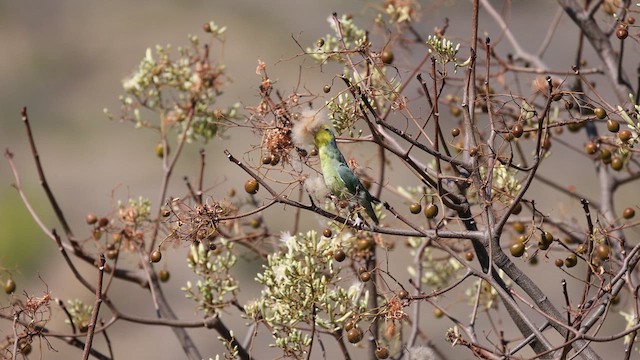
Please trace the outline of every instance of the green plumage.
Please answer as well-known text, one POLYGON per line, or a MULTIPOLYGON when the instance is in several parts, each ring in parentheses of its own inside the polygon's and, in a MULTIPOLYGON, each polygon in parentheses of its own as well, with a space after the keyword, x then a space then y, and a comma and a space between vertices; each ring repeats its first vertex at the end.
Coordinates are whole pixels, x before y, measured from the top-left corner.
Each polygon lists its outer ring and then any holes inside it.
POLYGON ((315 135, 315 143, 318 149, 320 158, 323 176, 326 185, 334 196, 346 200, 351 201, 356 200, 358 204, 364 208, 368 216, 377 224, 379 223, 378 219, 373 209, 372 203, 374 199, 349 167, 344 157, 338 148, 336 143, 335 136, 328 126, 324 125, 315 135))

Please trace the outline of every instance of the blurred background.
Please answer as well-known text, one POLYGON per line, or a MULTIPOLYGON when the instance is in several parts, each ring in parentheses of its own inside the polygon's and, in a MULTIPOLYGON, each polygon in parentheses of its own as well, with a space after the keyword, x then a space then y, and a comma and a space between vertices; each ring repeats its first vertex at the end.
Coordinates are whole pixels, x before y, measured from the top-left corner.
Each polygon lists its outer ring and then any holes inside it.
MULTIPOLYGON (((0 145, 12 150, 26 195, 49 228, 59 228, 38 181, 20 116, 21 106, 27 106, 34 134, 49 183, 72 226, 79 236, 89 236, 90 230, 83 220, 88 211, 103 217, 112 211, 116 201, 141 196, 155 200, 160 185, 161 163, 153 151, 159 136, 151 131, 133 129, 131 124, 107 120, 103 108, 118 114, 121 81, 134 70, 148 47, 158 44, 187 45, 187 34, 203 35, 202 24, 211 20, 227 27, 224 57, 232 81, 218 103, 223 107, 240 101, 245 106, 253 106, 259 102, 258 86, 260 79, 255 73, 258 59, 265 61, 270 78, 278 80, 275 87, 286 93, 296 88, 303 70, 302 86, 321 94, 322 88, 336 73, 308 67, 300 58, 291 59, 301 51, 291 37, 297 38, 304 47, 330 31, 326 18, 333 12, 354 14, 357 23, 368 28, 374 13, 372 6, 382 6, 382 2, 328 0, 324 1, 277 0, 273 1, 165 1, 161 0, 88 2, 68 0, 48 1, 26 0, 21 1, 0 1, 0 45, 0 145)), ((14 180, 8 165, 4 160, 0 165, 0 266, 13 271, 20 293, 26 291, 33 296, 41 296, 48 288, 56 298, 92 301, 94 295, 76 286, 53 243, 40 232, 11 186, 14 180)), ((109 330, 116 358, 159 359, 178 359, 184 356, 169 328, 140 326, 120 322, 109 330)), ((558 7, 555 1, 535 2, 515 2, 508 24, 527 51, 535 52, 558 7)), ((448 17, 451 34, 468 36, 471 6, 469 1, 421 1, 423 10, 422 21, 415 26, 425 38, 448 17)), ((596 180, 591 162, 568 151, 543 165, 542 171, 560 182, 596 197, 596 180)), ((235 136, 228 140, 215 140, 206 146, 209 184, 236 183, 244 178, 237 168, 231 167, 221 152, 226 147, 241 153, 260 140, 235 136)), ((565 16, 561 22, 547 53, 549 66, 567 70, 573 57, 576 30, 565 16)), ((187 278, 184 256, 167 256, 166 266, 172 270, 172 280, 165 286, 180 318, 193 319, 199 316, 178 289, 187 278)), ((542 210, 550 214, 579 214, 580 203, 537 184, 532 190, 542 210)), ((118 285, 113 288, 117 302, 124 302, 130 314, 154 316, 146 291, 131 285, 118 285)), ((184 194, 182 176, 196 177, 199 145, 189 145, 175 173, 170 194, 184 194)), ((79 358, 81 351, 51 339, 52 352, 46 343, 34 342, 35 358, 40 345, 44 352, 43 359, 79 358)), ((204 356, 213 357, 224 350, 212 331, 191 330, 204 356)), ((447 320, 438 321, 428 316, 425 321, 433 321, 433 333, 427 334, 446 354, 450 351, 458 358, 469 358, 468 352, 457 352, 443 341, 447 320)), ((498 49, 509 51, 494 20, 481 13, 480 34, 490 36, 498 49)), ((621 208, 638 203, 638 192, 624 189, 621 193, 621 208)), ((400 69, 408 72, 411 60, 423 54, 405 54, 395 55, 400 69)), ((0 337, 12 335, 11 322, 1 321, 0 337)), ((260 264, 249 265, 245 281, 251 282, 260 264)), ((241 292, 244 300, 258 295, 258 287, 241 292)), ((399 169, 390 181, 402 181, 406 169, 399 169)), ((68 331, 56 310, 59 326, 51 326, 58 331, 68 331)), ((570 140, 582 147, 583 137, 571 135, 570 140)), ((233 324, 243 339, 243 321, 233 324)), ((98 335, 95 345, 104 350, 104 340, 98 335)), ((267 352, 265 358, 278 357, 279 351, 267 352)), ((1 294, 0 305, 7 305, 8 296, 1 294)), ((559 285, 554 283, 551 291, 559 295, 559 285)))

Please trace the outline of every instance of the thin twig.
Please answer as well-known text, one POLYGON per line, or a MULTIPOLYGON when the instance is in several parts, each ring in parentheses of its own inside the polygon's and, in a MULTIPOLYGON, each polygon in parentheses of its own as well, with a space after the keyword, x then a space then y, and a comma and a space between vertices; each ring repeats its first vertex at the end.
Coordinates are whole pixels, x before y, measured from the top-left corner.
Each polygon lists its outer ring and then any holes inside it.
POLYGON ((90 354, 90 349, 91 349, 100 306, 102 303, 102 284, 104 272, 105 262, 105 258, 103 254, 100 254, 100 263, 98 269, 98 279, 95 296, 96 296, 90 320, 88 327, 86 340, 82 359, 87 360, 90 354))
POLYGON ((21 113, 22 117, 22 121, 24 122, 28 137, 32 153, 37 170, 40 182, 54 211, 64 230, 69 240, 74 248, 78 248, 79 244, 75 241, 75 237, 53 193, 50 188, 45 176, 40 159, 40 157, 37 149, 27 113, 27 108, 24 106, 21 113))

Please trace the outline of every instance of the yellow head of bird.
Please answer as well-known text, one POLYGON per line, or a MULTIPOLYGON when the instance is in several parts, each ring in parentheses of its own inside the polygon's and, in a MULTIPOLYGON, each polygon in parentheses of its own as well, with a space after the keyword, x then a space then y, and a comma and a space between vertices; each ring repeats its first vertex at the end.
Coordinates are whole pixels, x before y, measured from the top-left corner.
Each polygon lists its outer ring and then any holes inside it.
POLYGON ((333 133, 328 125, 322 125, 316 133, 315 136, 315 144, 318 148, 319 147, 323 146, 330 142, 335 138, 333 133))

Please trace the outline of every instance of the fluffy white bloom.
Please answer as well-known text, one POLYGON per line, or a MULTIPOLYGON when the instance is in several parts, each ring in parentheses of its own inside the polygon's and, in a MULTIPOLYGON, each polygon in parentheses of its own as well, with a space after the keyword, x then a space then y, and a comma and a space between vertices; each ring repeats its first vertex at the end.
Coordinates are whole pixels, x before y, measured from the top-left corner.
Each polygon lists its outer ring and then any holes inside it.
POLYGON ((140 91, 141 89, 139 82, 141 78, 140 73, 136 72, 129 77, 125 79, 122 81, 123 87, 126 92, 129 92, 140 91))
POLYGON ((415 346, 407 349, 408 360, 441 360, 441 357, 435 352, 433 348, 428 346, 424 345, 422 346, 415 346))
POLYGON ((357 300, 363 288, 363 282, 359 281, 356 281, 348 288, 347 293, 348 297, 355 301, 357 300))
POLYGON ((303 111, 300 115, 297 121, 293 125, 291 137, 296 146, 303 149, 310 149, 315 145, 314 136, 317 131, 322 125, 327 123, 327 115, 321 110, 308 109, 303 111))
POLYGON ((277 283, 282 283, 285 278, 287 277, 286 274, 286 266, 282 264, 273 267, 273 272, 277 283))
POLYGON ((324 180, 322 176, 318 174, 312 174, 305 179, 304 184, 306 190, 315 200, 322 201, 329 196, 329 191, 325 184, 324 180))
POLYGON ((283 231, 285 232, 282 232, 280 237, 280 241, 283 242, 288 249, 288 252, 291 253, 297 252, 299 249, 296 237, 292 235, 287 231, 283 231))

